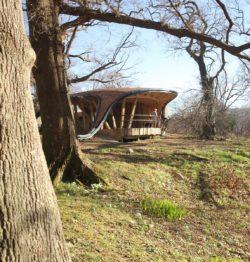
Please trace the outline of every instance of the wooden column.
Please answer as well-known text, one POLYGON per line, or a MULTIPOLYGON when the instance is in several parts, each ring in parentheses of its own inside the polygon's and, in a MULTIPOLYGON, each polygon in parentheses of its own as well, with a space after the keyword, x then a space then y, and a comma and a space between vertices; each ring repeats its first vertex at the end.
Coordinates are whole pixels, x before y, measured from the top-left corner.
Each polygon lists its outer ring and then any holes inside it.
POLYGON ((78 105, 82 111, 83 115, 83 127, 84 129, 88 127, 86 125, 88 120, 89 124, 89 128, 90 128, 91 122, 90 116, 86 113, 84 103, 82 102, 78 104, 78 105))
POLYGON ((135 112, 137 103, 137 97, 134 101, 134 103, 133 103, 131 112, 129 122, 128 128, 131 128, 132 126, 132 124, 135 112))
MULTIPOLYGON (((78 105, 74 103, 73 105, 74 107, 74 113, 76 126, 79 127, 82 125, 84 125, 84 118, 83 116, 83 120, 81 122, 78 115, 78 112, 77 107, 79 107, 81 109, 78 105)), ((84 114, 83 111, 82 114, 84 114)), ((83 127, 84 129, 84 126, 83 127)))
MULTIPOLYGON (((85 110, 82 111, 83 121, 83 129, 85 130, 86 129, 86 125, 89 117, 87 115, 85 111, 85 110)), ((90 120, 89 121, 90 123, 90 120)))
POLYGON ((89 108, 90 108, 90 114, 91 120, 93 123, 95 119, 94 114, 93 106, 91 104, 89 108))
POLYGON ((113 127, 115 130, 117 127, 116 120, 114 115, 113 112, 113 110, 110 114, 111 116, 113 127))
POLYGON ((124 126, 124 122, 126 110, 126 100, 124 99, 122 100, 121 111, 121 115, 120 128, 123 128, 124 126))

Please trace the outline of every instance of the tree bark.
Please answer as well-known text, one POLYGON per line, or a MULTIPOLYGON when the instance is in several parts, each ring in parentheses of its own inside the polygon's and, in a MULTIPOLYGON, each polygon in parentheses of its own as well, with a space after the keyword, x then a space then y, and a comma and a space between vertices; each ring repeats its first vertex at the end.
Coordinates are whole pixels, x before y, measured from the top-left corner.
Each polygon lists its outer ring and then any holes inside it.
POLYGON ((202 121, 202 127, 201 131, 200 138, 209 140, 213 140, 215 138, 216 132, 215 128, 214 109, 214 88, 212 79, 208 78, 207 80, 206 78, 206 82, 202 87, 203 91, 202 106, 202 110, 204 114, 202 121))
POLYGON ((92 165, 80 151, 76 137, 75 124, 68 91, 64 61, 63 49, 64 49, 59 23, 59 7, 56 0, 28 0, 27 5, 29 21, 31 44, 35 51, 37 56, 36 63, 33 72, 36 83, 38 97, 40 108, 43 127, 42 130, 42 144, 53 183, 59 183, 62 179, 69 181, 77 179, 86 184, 99 183, 100 179, 96 176, 92 165))
POLYGON ((203 139, 213 140, 215 136, 216 132, 215 128, 214 109, 214 79, 211 77, 209 77, 207 72, 206 67, 203 56, 202 56, 197 60, 199 67, 202 90, 203 95, 202 96, 201 106, 202 114, 202 120, 201 118, 202 124, 201 129, 200 138, 203 139))
POLYGON ((200 50, 199 55, 197 55, 193 52, 191 48, 192 46, 192 39, 190 43, 190 45, 185 49, 194 60, 197 64, 199 68, 201 85, 202 89, 202 97, 201 106, 200 111, 201 109, 201 113, 200 115, 201 119, 199 119, 201 122, 201 128, 199 131, 199 136, 202 140, 203 139, 213 140, 215 136, 216 132, 215 128, 214 109, 214 77, 209 77, 204 59, 206 50, 206 45, 202 42, 200 42, 200 50))
POLYGON ((22 16, 21 1, 11 0, 0 0, 0 7, 0 261, 70 261, 64 240, 58 206, 43 153, 34 112, 29 86, 31 68, 35 59, 35 55, 25 35, 22 16))

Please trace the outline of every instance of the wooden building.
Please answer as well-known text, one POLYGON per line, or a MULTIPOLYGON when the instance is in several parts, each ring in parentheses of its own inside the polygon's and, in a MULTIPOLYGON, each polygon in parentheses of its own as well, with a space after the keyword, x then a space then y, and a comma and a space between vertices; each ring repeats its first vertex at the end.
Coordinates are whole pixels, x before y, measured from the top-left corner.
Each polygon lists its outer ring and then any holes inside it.
POLYGON ((92 137, 96 134, 105 135, 111 138, 121 141, 133 140, 133 139, 150 137, 156 135, 161 135, 165 125, 165 119, 164 114, 167 104, 177 96, 177 92, 160 89, 136 88, 120 88, 118 89, 100 89, 78 93, 71 95, 72 105, 73 103, 77 130, 79 139, 87 139, 92 137))

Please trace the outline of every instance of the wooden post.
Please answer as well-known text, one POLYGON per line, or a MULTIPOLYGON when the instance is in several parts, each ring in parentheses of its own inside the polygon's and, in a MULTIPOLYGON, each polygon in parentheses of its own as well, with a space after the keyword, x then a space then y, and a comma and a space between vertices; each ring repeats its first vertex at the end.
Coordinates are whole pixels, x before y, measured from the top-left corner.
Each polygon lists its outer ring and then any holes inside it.
POLYGON ((78 104, 78 105, 82 111, 83 115, 83 126, 84 130, 86 127, 87 129, 87 122, 89 122, 89 126, 88 128, 90 128, 91 123, 91 119, 89 115, 86 113, 84 104, 82 102, 78 104))
POLYGON ((85 111, 85 110, 82 111, 83 121, 83 129, 85 130, 86 129, 86 125, 89 117, 87 115, 85 111))
POLYGON ((84 106, 82 102, 79 102, 78 104, 79 108, 83 111, 85 111, 84 106))
POLYGON ((116 129, 117 127, 115 116, 114 117, 113 110, 110 114, 112 119, 113 128, 116 129))
POLYGON ((94 112, 93 107, 91 104, 89 108, 90 108, 90 114, 91 120, 93 123, 95 119, 94 116, 94 112))
POLYGON ((133 105, 132 106, 132 110, 130 116, 128 128, 131 128, 132 126, 132 124, 135 112, 137 104, 137 97, 134 101, 133 105))
POLYGON ((126 101, 127 100, 123 99, 121 107, 121 115, 120 128, 122 129, 124 126, 124 122, 126 110, 126 101))

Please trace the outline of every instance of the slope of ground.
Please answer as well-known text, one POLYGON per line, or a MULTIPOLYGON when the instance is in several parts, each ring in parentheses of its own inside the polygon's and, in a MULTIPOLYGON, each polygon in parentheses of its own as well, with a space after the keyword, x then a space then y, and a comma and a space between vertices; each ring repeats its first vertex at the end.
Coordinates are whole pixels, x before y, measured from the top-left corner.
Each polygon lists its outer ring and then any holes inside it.
POLYGON ((83 150, 99 167, 102 176, 108 184, 104 186, 94 186, 89 190, 75 184, 63 184, 56 189, 62 217, 66 240, 69 246, 73 261, 215 261, 249 261, 250 257, 249 244, 249 210, 250 140, 234 140, 205 142, 187 138, 169 135, 165 137, 125 144, 119 143, 108 143, 100 140, 85 143, 83 150), (141 204, 144 199, 153 200, 166 199, 186 210, 186 215, 180 219, 169 220, 145 211, 141 204))

